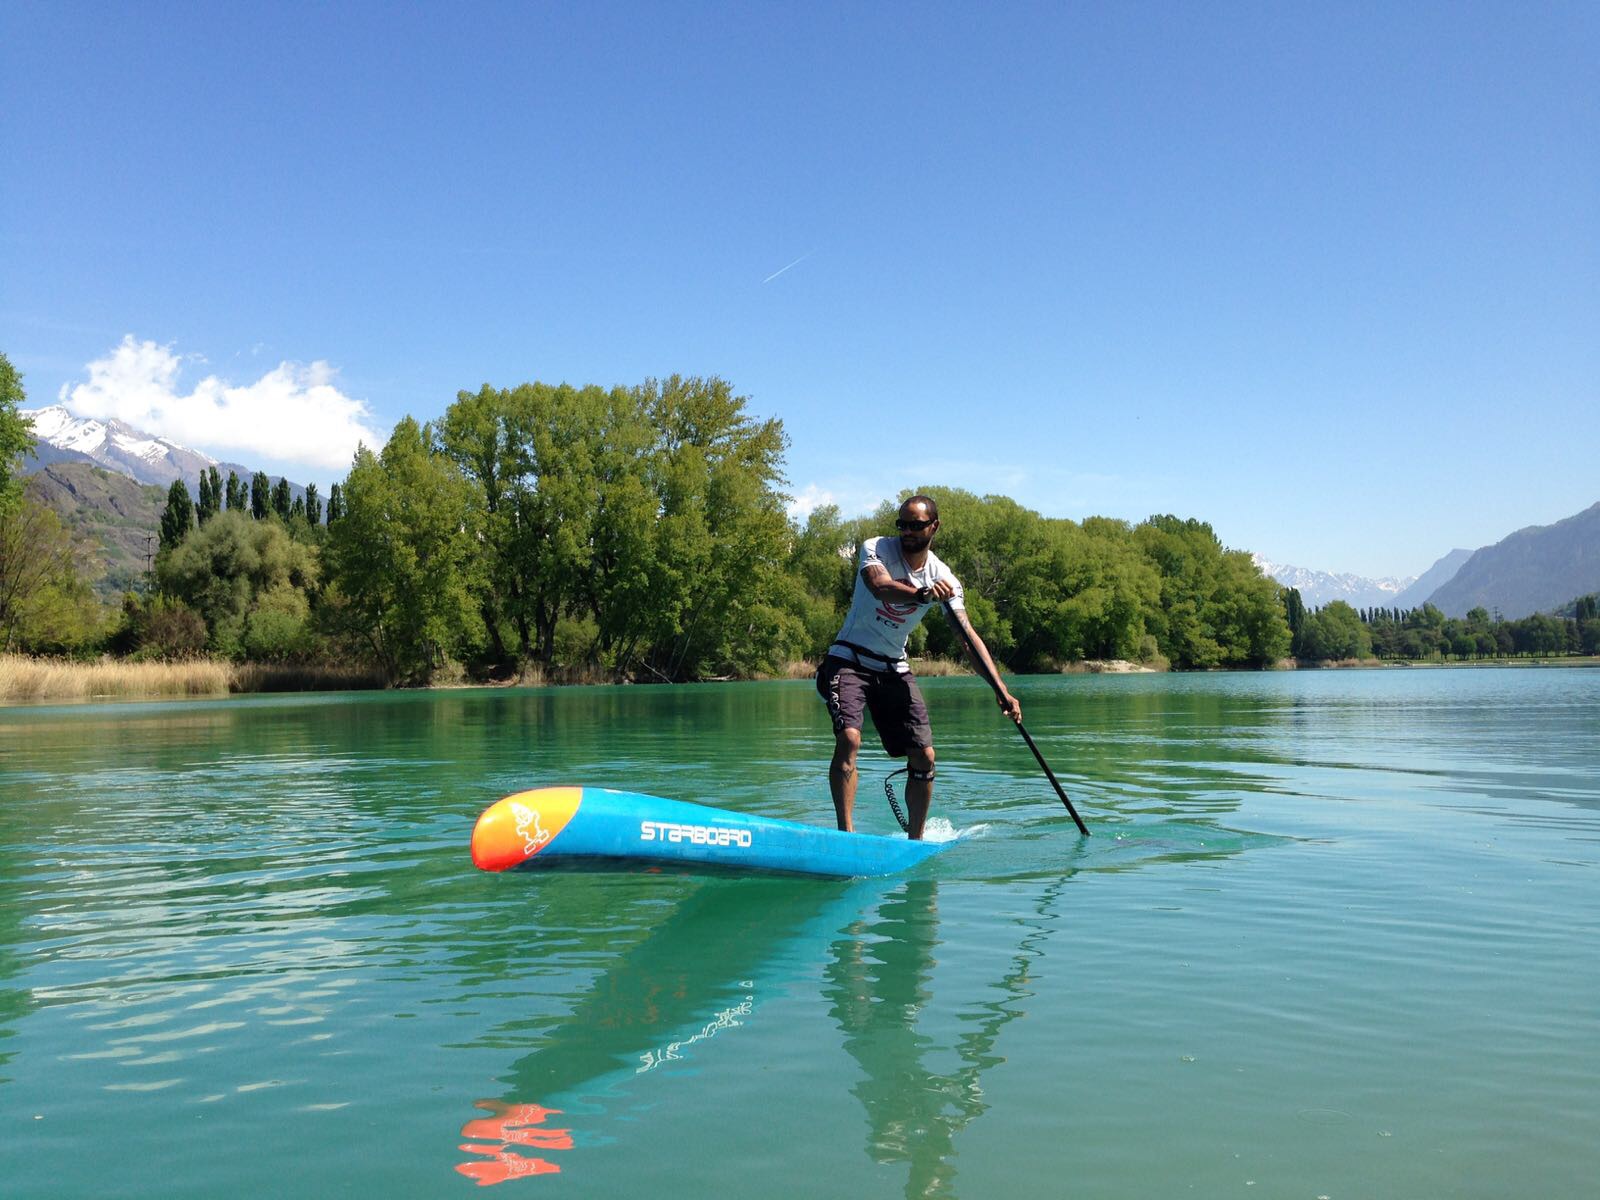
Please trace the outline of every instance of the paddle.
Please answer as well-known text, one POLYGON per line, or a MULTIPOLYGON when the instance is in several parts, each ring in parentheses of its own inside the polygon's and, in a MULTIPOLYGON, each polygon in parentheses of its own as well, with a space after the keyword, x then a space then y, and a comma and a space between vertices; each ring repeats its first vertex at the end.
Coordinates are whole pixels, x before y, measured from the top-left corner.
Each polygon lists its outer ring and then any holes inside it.
MULTIPOLYGON (((1090 832, 1044 758, 1020 719, 1015 722, 1019 731, 1083 836, 1090 836, 1090 832)), ((948 618, 960 635, 970 656, 981 665, 983 661, 967 633, 965 625, 958 620, 947 602, 942 605, 948 618)))

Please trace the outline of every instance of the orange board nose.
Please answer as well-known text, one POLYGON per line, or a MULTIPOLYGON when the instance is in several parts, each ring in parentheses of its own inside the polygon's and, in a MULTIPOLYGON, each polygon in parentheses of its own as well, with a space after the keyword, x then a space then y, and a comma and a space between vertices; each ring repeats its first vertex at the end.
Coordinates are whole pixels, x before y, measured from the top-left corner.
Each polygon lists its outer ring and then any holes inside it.
POLYGON ((549 787, 508 795, 485 810, 476 823, 471 840, 471 856, 476 867, 489 871, 501 871, 521 864, 548 846, 575 815, 581 803, 582 787, 549 787))

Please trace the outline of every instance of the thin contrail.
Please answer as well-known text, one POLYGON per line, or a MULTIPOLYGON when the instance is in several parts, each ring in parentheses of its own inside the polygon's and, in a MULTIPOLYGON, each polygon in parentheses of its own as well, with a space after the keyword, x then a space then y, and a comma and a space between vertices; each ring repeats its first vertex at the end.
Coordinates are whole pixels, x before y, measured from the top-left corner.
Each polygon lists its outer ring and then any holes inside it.
POLYGON ((765 278, 762 282, 764 284, 778 277, 809 257, 814 252, 808 251, 777 271, 765 278))

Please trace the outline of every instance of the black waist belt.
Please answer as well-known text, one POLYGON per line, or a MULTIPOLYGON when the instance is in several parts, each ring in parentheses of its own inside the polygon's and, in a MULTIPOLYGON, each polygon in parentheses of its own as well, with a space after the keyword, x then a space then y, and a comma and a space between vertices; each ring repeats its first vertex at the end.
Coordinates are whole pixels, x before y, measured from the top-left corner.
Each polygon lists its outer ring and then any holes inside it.
MULTIPOLYGON (((838 638, 831 645, 842 646, 848 649, 857 656, 857 666, 867 666, 859 661, 862 656, 882 662, 884 671, 897 671, 897 665, 903 663, 905 659, 897 658, 893 659, 850 642, 838 638)), ((869 667, 867 669, 878 669, 869 667)))

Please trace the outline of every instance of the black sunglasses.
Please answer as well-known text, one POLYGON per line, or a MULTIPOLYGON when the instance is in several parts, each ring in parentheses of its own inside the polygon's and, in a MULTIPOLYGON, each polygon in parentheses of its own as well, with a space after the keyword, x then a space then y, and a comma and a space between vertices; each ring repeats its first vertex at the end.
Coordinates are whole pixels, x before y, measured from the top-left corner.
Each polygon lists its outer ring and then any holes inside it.
POLYGON ((936 522, 932 520, 919 520, 897 519, 894 526, 900 531, 919 532, 926 529, 936 522))

